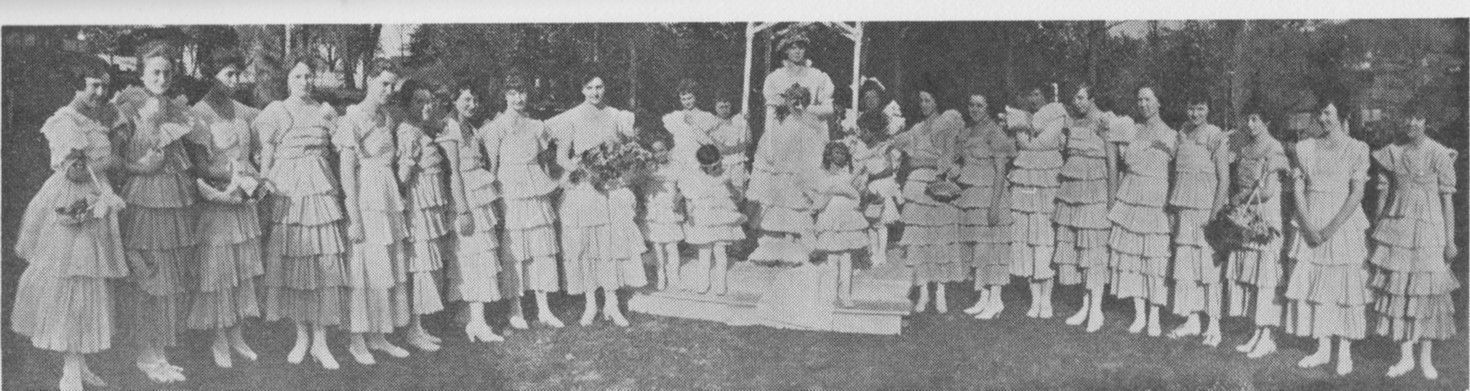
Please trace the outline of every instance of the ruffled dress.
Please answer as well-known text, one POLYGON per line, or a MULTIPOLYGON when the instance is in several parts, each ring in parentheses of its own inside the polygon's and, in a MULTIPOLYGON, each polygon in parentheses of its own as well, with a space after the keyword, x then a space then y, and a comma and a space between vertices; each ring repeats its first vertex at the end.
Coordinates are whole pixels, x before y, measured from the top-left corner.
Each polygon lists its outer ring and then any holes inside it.
POLYGON ((404 206, 408 232, 406 249, 410 304, 413 313, 419 315, 431 314, 444 309, 443 301, 438 288, 443 277, 442 271, 447 263, 453 262, 453 251, 456 247, 453 241, 451 218, 457 215, 449 194, 445 157, 436 137, 430 136, 421 127, 405 122, 398 125, 398 164, 400 168, 407 167, 412 172, 408 178, 401 178, 407 190, 404 206))
MULTIPOLYGON (((260 214, 255 201, 251 200, 236 204, 204 200, 200 205, 200 216, 195 230, 200 239, 198 251, 199 273, 197 283, 191 283, 192 302, 187 320, 187 327, 195 329, 211 329, 232 327, 248 317, 260 317, 262 313, 257 295, 256 281, 264 274, 262 236, 260 214)), ((209 131, 211 147, 211 171, 222 176, 217 179, 228 183, 234 169, 253 174, 255 166, 249 161, 254 138, 249 124, 260 114, 258 110, 232 100, 228 103, 233 106, 231 118, 227 119, 204 100, 193 106, 196 117, 209 131)))
MULTIPOLYGON (((565 190, 560 208, 562 231, 562 248, 565 260, 566 286, 568 294, 583 294, 602 288, 609 292, 622 287, 641 287, 648 283, 640 255, 647 251, 645 241, 635 222, 636 197, 628 187, 622 186, 604 191, 596 189, 590 181, 582 181, 565 190)), ((579 157, 586 151, 604 144, 617 142, 619 136, 634 137, 636 131, 632 126, 632 113, 609 107, 599 108, 584 103, 547 121, 559 143, 566 143, 574 156, 579 157)))
POLYGON ((1454 167, 1457 152, 1427 138, 1420 146, 1390 145, 1373 153, 1373 157, 1389 176, 1386 180, 1392 184, 1385 210, 1371 237, 1376 245, 1370 258, 1372 275, 1368 285, 1375 290, 1372 312, 1376 321, 1376 333, 1399 341, 1425 339, 1450 339, 1456 332, 1455 307, 1451 293, 1460 287, 1444 256, 1443 250, 1447 241, 1455 239, 1445 236, 1441 195, 1456 193, 1458 184, 1454 167))
POLYGON ((1217 187, 1227 185, 1218 183, 1217 164, 1223 164, 1226 135, 1217 127, 1208 124, 1192 131, 1180 131, 1175 161, 1173 166, 1174 180, 1169 205, 1174 210, 1174 258, 1170 280, 1174 285, 1172 309, 1176 314, 1183 315, 1219 308, 1221 300, 1208 300, 1208 287, 1221 284, 1221 268, 1213 249, 1205 238, 1204 227, 1212 218, 1211 212, 1217 187))
MULTIPOLYGON (((504 291, 508 296, 519 297, 527 290, 554 292, 561 290, 556 257, 560 250, 556 234, 557 216, 552 204, 551 193, 557 189, 557 182, 550 177, 538 157, 549 148, 550 132, 545 123, 521 115, 513 111, 505 111, 479 129, 477 134, 488 154, 487 160, 496 170, 496 177, 503 198, 505 258, 501 266, 514 272, 502 274, 504 291)), ((489 202, 483 199, 489 190, 481 190, 478 195, 469 195, 471 203, 489 202)))
POLYGON ((73 182, 66 178, 68 152, 82 149, 92 170, 102 175, 118 164, 108 135, 116 116, 109 105, 107 113, 94 118, 82 114, 72 104, 59 109, 41 128, 51 150, 50 163, 55 172, 48 178, 28 204, 17 236, 16 255, 29 263, 19 278, 9 319, 11 329, 31 342, 37 348, 68 353, 94 353, 110 348, 115 327, 112 279, 124 278, 129 274, 116 212, 106 214, 97 219, 73 225, 64 223, 56 211, 82 198, 94 206, 102 195, 112 192, 103 184, 73 182))
POLYGON ((1012 275, 1038 280, 1050 279, 1055 276, 1052 260, 1055 242, 1055 231, 1053 224, 1057 193, 1060 185, 1058 177, 1064 161, 1061 152, 1065 138, 1062 130, 1065 118, 1065 109, 1060 103, 1051 103, 1039 110, 1029 124, 1030 129, 1022 129, 1017 135, 1018 151, 1008 174, 1012 215, 1010 238, 1011 255, 1009 267, 1012 275))
POLYGON ((652 175, 652 179, 645 189, 645 212, 641 220, 643 233, 650 243, 676 243, 685 240, 684 224, 685 220, 684 211, 680 204, 680 193, 682 189, 678 185, 678 171, 689 166, 670 161, 660 166, 652 175))
POLYGON ((396 150, 394 133, 400 121, 383 109, 367 109, 361 106, 349 106, 340 123, 336 137, 343 139, 337 143, 353 148, 357 157, 357 207, 362 221, 358 222, 364 233, 364 240, 351 246, 352 252, 347 264, 347 330, 351 332, 386 333, 408 324, 410 311, 406 241, 409 232, 405 214, 406 210, 394 168, 396 150))
POLYGON ((1111 141, 1105 138, 1107 131, 1103 121, 1095 111, 1083 118, 1069 118, 1066 146, 1066 159, 1060 171, 1056 208, 1053 218, 1056 223, 1056 251, 1053 261, 1057 269, 1059 283, 1063 285, 1084 284, 1088 291, 1102 290, 1107 281, 1108 242, 1111 226, 1108 216, 1108 156, 1105 149, 1111 141))
POLYGON ((500 241, 495 203, 500 197, 495 182, 495 175, 487 169, 485 155, 482 151, 480 138, 474 134, 475 129, 463 123, 450 119, 436 141, 442 148, 457 148, 460 171, 473 230, 468 232, 459 231, 459 227, 453 227, 454 233, 449 240, 453 242, 454 256, 445 263, 448 284, 447 299, 452 301, 491 302, 500 300, 505 292, 516 296, 520 293, 501 291, 504 285, 499 277, 501 266, 500 241))
POLYGON ((1163 209, 1168 198, 1171 153, 1151 146, 1160 140, 1174 150, 1178 134, 1156 117, 1141 125, 1134 143, 1123 150, 1126 170, 1120 182, 1115 201, 1107 217, 1113 222, 1110 235, 1109 284, 1113 294, 1120 298, 1143 298, 1155 305, 1169 305, 1166 280, 1170 265, 1170 223, 1163 209))
POLYGON ((964 123, 958 112, 951 110, 918 123, 895 139, 895 145, 908 156, 910 171, 902 188, 906 204, 902 211, 903 235, 898 244, 905 246, 907 263, 915 273, 915 284, 962 281, 969 277, 970 258, 962 256, 960 241, 960 210, 954 203, 935 200, 926 191, 930 184, 940 180, 940 169, 952 165, 955 156, 953 149, 964 123))
POLYGON ((699 170, 684 170, 678 180, 678 186, 683 198, 688 217, 683 228, 686 243, 695 245, 722 243, 728 244, 746 238, 742 225, 747 220, 734 203, 734 173, 726 171, 722 176, 709 175, 699 170))
POLYGON ((678 110, 662 116, 662 122, 665 128, 672 136, 672 145, 670 149, 669 159, 672 164, 688 168, 696 168, 700 166, 695 155, 697 150, 704 145, 712 143, 710 132, 720 125, 720 119, 711 113, 696 109, 691 110, 678 110))
POLYGON ((275 185, 275 192, 270 195, 270 230, 266 243, 265 272, 262 283, 265 287, 264 308, 267 320, 273 321, 282 319, 327 326, 341 324, 345 309, 346 263, 348 243, 344 234, 345 216, 340 201, 341 194, 335 168, 330 166, 327 157, 330 148, 350 148, 350 144, 341 144, 351 138, 335 138, 336 112, 324 102, 306 106, 291 99, 271 103, 260 114, 253 125, 260 143, 274 145, 274 155, 265 157, 264 177, 275 185))
POLYGON ((816 216, 815 234, 816 238, 815 246, 817 250, 832 253, 866 249, 868 245, 867 234, 868 223, 860 208, 860 191, 852 185, 854 178, 851 174, 830 174, 817 181, 813 190, 818 194, 817 199, 826 201, 816 216))
MULTIPOLYGON (((1288 300, 1284 328, 1295 335, 1319 338, 1337 336, 1352 339, 1363 339, 1366 329, 1366 307, 1372 299, 1367 284, 1368 272, 1365 267, 1368 257, 1366 246, 1368 222, 1361 208, 1354 205, 1353 211, 1331 238, 1325 238, 1325 242, 1315 247, 1309 246, 1298 231, 1289 255, 1295 263, 1290 272, 1285 295, 1288 300)), ((1322 148, 1316 139, 1300 141, 1295 146, 1296 171, 1293 176, 1304 184, 1304 195, 1309 210, 1304 211, 1307 220, 1318 230, 1333 219, 1350 194, 1352 182, 1366 183, 1370 149, 1362 142, 1338 134, 1342 139, 1334 150, 1322 148)))
MULTIPOLYGON (((1278 236, 1268 243, 1230 251, 1224 269, 1226 316, 1249 316, 1257 327, 1281 325, 1283 298, 1279 289, 1283 285, 1284 265, 1280 256, 1283 249, 1283 236, 1278 236)), ((1252 209, 1279 232, 1283 227, 1282 198, 1280 171, 1289 167, 1280 141, 1268 137, 1256 142, 1263 145, 1255 147, 1246 147, 1253 142, 1244 132, 1232 132, 1228 137, 1227 145, 1230 149, 1232 198, 1239 194, 1247 194, 1259 185, 1263 202, 1248 203, 1242 206, 1252 209)))
POLYGON ((974 275, 976 287, 1003 285, 1009 282, 1011 212, 1010 207, 1010 194, 1005 177, 1006 169, 1017 152, 1015 142, 1001 130, 1000 125, 986 117, 965 130, 959 142, 962 163, 957 181, 964 189, 960 197, 953 202, 961 209, 959 241, 969 247, 962 257, 968 255, 970 265, 975 268, 974 275), (990 222, 993 215, 999 219, 994 226, 990 222))
POLYGON ((754 261, 773 261, 800 265, 809 261, 812 243, 808 242, 814 226, 812 199, 806 193, 796 190, 806 188, 806 183, 820 175, 822 154, 829 137, 826 125, 810 113, 803 112, 786 118, 761 137, 755 158, 747 198, 760 204, 759 228, 765 235, 758 239, 758 247, 748 258, 754 261), (786 239, 775 237, 771 234, 786 234, 786 239))
MULTIPOLYGON (((189 305, 187 282, 197 278, 196 246, 199 242, 196 227, 199 211, 195 184, 188 171, 192 165, 184 148, 183 141, 174 140, 162 147, 164 158, 161 168, 151 173, 130 173, 120 194, 128 206, 121 214, 121 229, 127 256, 149 266, 151 273, 133 273, 128 284, 122 284, 119 293, 123 301, 121 310, 130 340, 140 345, 147 344, 166 347, 175 345, 189 305)), ((137 120, 138 113, 121 113, 133 123, 121 149, 124 161, 136 162, 179 129, 187 128, 190 135, 199 135, 196 121, 188 107, 163 97, 149 97, 165 100, 163 118, 158 126, 148 127, 137 120)))
POLYGON ((725 172, 737 187, 737 195, 743 195, 746 184, 749 179, 749 170, 745 164, 749 161, 748 150, 750 131, 744 115, 737 114, 727 119, 720 119, 714 129, 710 131, 708 135, 721 154, 725 172))

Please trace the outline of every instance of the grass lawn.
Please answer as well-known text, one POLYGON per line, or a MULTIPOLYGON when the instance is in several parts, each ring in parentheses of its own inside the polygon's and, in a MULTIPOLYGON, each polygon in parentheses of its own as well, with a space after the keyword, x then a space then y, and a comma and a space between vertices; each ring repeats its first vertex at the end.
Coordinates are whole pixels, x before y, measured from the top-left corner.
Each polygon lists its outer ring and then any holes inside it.
MULTIPOLYGON (((1231 349, 1249 336, 1250 325, 1239 319, 1225 320, 1226 339, 1220 348, 1205 348, 1197 338, 1172 340, 1127 334, 1131 304, 1110 301, 1105 307, 1108 322, 1102 331, 1091 335, 1061 322, 1075 307, 1058 305, 1058 318, 1043 320, 1025 318, 1026 290, 1020 282, 1006 288, 1007 311, 996 319, 980 322, 955 311, 948 314, 925 313, 910 317, 899 337, 779 330, 756 326, 732 327, 717 323, 631 314, 632 328, 619 328, 604 322, 586 328, 507 330, 503 319, 492 319, 492 325, 510 335, 505 343, 469 344, 446 312, 430 318, 430 330, 446 340, 441 351, 394 359, 379 353, 377 366, 364 367, 352 361, 345 348, 345 336, 334 333, 332 349, 344 368, 330 372, 313 363, 295 365, 284 362, 293 337, 290 324, 252 322, 246 336, 261 356, 258 362, 237 361, 234 369, 215 368, 208 352, 209 332, 190 332, 171 353, 174 362, 186 368, 187 382, 163 386, 151 383, 132 365, 132 348, 120 347, 89 357, 93 369, 116 389, 269 389, 439 390, 460 389, 1232 389, 1467 389, 1467 353, 1463 330, 1460 337, 1437 345, 1435 353, 1441 379, 1428 382, 1416 371, 1396 380, 1382 376, 1398 355, 1396 344, 1378 337, 1354 345, 1355 372, 1343 378, 1331 374, 1331 365, 1305 371, 1294 364, 1314 346, 1313 340, 1279 336, 1279 352, 1254 361, 1231 349)), ((41 389, 54 387, 60 373, 60 355, 36 349, 6 329, 4 346, 4 389, 41 389)), ((552 307, 565 322, 574 323, 581 309, 580 297, 558 297, 552 307)), ((968 290, 957 286, 951 298, 956 310, 975 299, 968 290)), ((1058 289, 1058 298, 1075 299, 1081 290, 1058 289)), ((497 318, 506 311, 505 303, 486 309, 497 318)), ((6 279, 13 283, 17 271, 7 267, 6 279)), ((1180 322, 1178 318, 1166 318, 1166 327, 1180 322)))

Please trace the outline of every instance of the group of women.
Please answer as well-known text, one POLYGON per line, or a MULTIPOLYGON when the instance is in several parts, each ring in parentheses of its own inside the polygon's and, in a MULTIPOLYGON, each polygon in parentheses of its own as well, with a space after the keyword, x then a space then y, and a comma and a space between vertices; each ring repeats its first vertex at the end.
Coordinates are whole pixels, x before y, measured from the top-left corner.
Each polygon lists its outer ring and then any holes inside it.
MULTIPOLYGON (((907 156, 900 240, 920 293, 916 312, 928 308, 928 283, 935 283, 936 309, 946 311, 943 283, 973 279, 980 300, 964 312, 988 320, 1004 308, 1000 289, 1014 276, 1025 278, 1030 290, 1029 318, 1051 318, 1053 283, 1084 287, 1078 311, 1064 321, 1095 333, 1103 327, 1102 298, 1108 295, 1134 303, 1128 332, 1162 336, 1161 314, 1166 308, 1186 321, 1166 335, 1172 339, 1200 335, 1209 347, 1222 343, 1220 317, 1241 315, 1255 322, 1254 335, 1236 349, 1254 359, 1276 351, 1272 329, 1318 340, 1317 350, 1298 363, 1306 369, 1332 361, 1332 342, 1337 339, 1336 374, 1352 372, 1351 343, 1372 331, 1402 343, 1401 359, 1387 373, 1396 378, 1419 366, 1428 379, 1438 376, 1431 359, 1433 342, 1453 336, 1456 327, 1451 292, 1460 287, 1447 265, 1457 253, 1451 195, 1456 192, 1455 152, 1428 137, 1424 114, 1412 113, 1393 143, 1370 153, 1368 145, 1349 136, 1335 102, 1319 107, 1316 126, 1305 131, 1295 144, 1283 145, 1268 132, 1268 120, 1258 111, 1248 111, 1244 129, 1226 132, 1208 122, 1210 104, 1204 99, 1188 101, 1187 121, 1177 131, 1160 119, 1160 90, 1149 85, 1136 90, 1138 121, 1100 109, 1089 84, 1070 85, 1058 99, 1047 99, 1059 89, 1053 84, 1022 90, 1000 118, 993 118, 985 94, 968 95, 968 118, 958 112, 937 110, 934 88, 916 89, 922 120, 894 138, 890 146, 907 156), (1217 251, 1207 229, 1228 210, 1246 210, 1276 233, 1269 242, 1247 242, 1217 251), (1371 220, 1362 202, 1367 183, 1379 186, 1371 220)), ((875 114, 883 102, 881 85, 870 84, 865 108, 875 114)), ((856 132, 884 132, 881 121, 856 132)))
POLYGON ((994 115, 986 94, 965 96, 966 114, 944 109, 935 88, 918 88, 919 121, 909 127, 877 83, 865 83, 862 106, 845 133, 828 133, 833 82, 805 58, 808 41, 797 34, 780 41, 783 65, 765 79, 766 133, 747 160, 748 130, 728 99, 717 102, 715 115, 698 110, 694 83, 680 83, 681 108, 663 118, 666 137, 648 137, 630 113, 606 105, 604 80, 594 73, 580 79, 584 102, 544 122, 528 117, 526 80, 513 75, 500 84, 507 108, 480 127, 473 122, 481 98, 472 84, 443 88, 410 79, 391 61, 375 61, 366 73, 366 97, 341 113, 313 96, 317 61, 305 56, 287 62, 288 97, 258 110, 231 99, 245 64, 226 52, 204 67, 215 87, 192 107, 170 95, 176 61, 169 45, 147 46, 141 56, 142 84, 112 96, 106 71, 82 68, 74 76, 75 97, 43 125, 54 171, 27 208, 15 252, 31 264, 22 275, 10 327, 40 348, 65 353, 61 389, 103 384, 81 356, 109 348, 115 331, 137 347, 136 366, 155 382, 184 381, 183 369, 166 359, 182 328, 213 330, 212 358, 220 367, 258 358, 240 331, 250 317, 290 321, 297 335, 286 360, 340 367, 327 343, 329 327, 348 333, 348 352, 357 363, 372 365, 377 351, 398 358, 411 354, 386 338, 396 331, 415 350, 435 352, 443 341, 426 330, 421 317, 443 311, 446 302, 465 301, 461 319, 470 341, 503 341, 486 322, 485 304, 511 298, 510 327, 529 328, 520 300, 531 290, 537 323, 562 328, 547 301, 552 291, 585 295, 581 326, 600 317, 626 327, 616 292, 647 284, 642 258, 651 240, 659 264, 658 285, 725 294, 726 245, 743 239, 747 217, 761 235, 750 260, 809 265, 811 253, 825 253, 839 276, 832 290, 820 271, 783 274, 760 304, 768 315, 798 324, 831 321, 821 305, 853 305, 853 255, 866 251, 874 263, 888 262, 888 227, 901 226, 902 259, 920 293, 917 311, 933 302, 942 313, 947 307, 944 283, 973 280, 981 299, 965 312, 987 320, 1004 310, 1001 289, 1016 275, 1029 281, 1032 318, 1051 318, 1053 281, 1086 287, 1079 310, 1065 321, 1093 333, 1103 326, 1103 295, 1132 299, 1135 318, 1128 330, 1158 336, 1164 307, 1188 318, 1170 337, 1203 334, 1207 346, 1221 343, 1220 316, 1249 316, 1258 328, 1240 350, 1256 358, 1274 351, 1273 328, 1320 341, 1317 351, 1299 362, 1304 368, 1329 363, 1332 339, 1338 339, 1337 373, 1351 372, 1350 343, 1372 330, 1403 342, 1403 356, 1388 375, 1399 376, 1419 365, 1432 378, 1431 341, 1454 335, 1452 292, 1458 285, 1445 263, 1456 251, 1450 194, 1456 190, 1453 151, 1427 138, 1423 116, 1413 116, 1402 141, 1374 152, 1347 135, 1334 104, 1321 108, 1318 130, 1287 147, 1273 139, 1261 114, 1248 115, 1245 129, 1226 132, 1208 123, 1208 103, 1189 102, 1189 121, 1176 131, 1160 120, 1157 88, 1137 89, 1138 122, 1100 109, 1085 83, 1048 100, 1049 87, 1023 90, 1003 117, 994 115), (578 174, 586 156, 641 138, 662 158, 649 187, 618 180, 596 183, 578 174), (1203 227, 1226 207, 1250 209, 1291 237, 1216 253, 1203 227), (1372 160, 1378 163, 1380 198, 1371 221, 1360 206, 1372 160), (699 246, 698 275, 683 277, 677 242, 699 246))

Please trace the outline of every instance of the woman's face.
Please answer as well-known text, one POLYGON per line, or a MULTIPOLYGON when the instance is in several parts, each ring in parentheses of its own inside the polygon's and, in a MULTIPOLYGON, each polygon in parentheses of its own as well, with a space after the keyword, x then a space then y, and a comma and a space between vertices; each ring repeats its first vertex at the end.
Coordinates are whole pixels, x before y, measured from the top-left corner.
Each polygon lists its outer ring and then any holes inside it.
POLYGON ((937 102, 931 93, 927 92, 919 92, 919 102, 922 114, 927 117, 933 115, 937 109, 937 102))
POLYGON ((312 94, 314 87, 314 75, 310 66, 304 63, 298 63, 289 71, 287 78, 288 88, 291 96, 301 98, 307 97, 312 94))
POLYGON ((1423 138, 1427 135, 1426 130, 1426 120, 1423 118, 1415 118, 1411 117, 1407 122, 1405 130, 1405 137, 1411 140, 1417 140, 1423 138))
POLYGON ((89 104, 95 107, 106 103, 112 95, 109 87, 111 83, 109 74, 103 74, 98 77, 88 77, 84 78, 85 85, 81 93, 86 99, 89 104))
POLYGON ((988 117, 988 103, 985 97, 981 95, 971 95, 968 101, 967 108, 971 119, 977 120, 988 117))
POLYGON ((214 75, 214 79, 218 88, 223 92, 230 94, 234 93, 240 86, 240 76, 241 70, 237 67, 233 65, 229 65, 222 68, 214 75))
POLYGON ((805 63, 806 58, 805 56, 806 52, 806 48, 800 45, 789 45, 784 52, 788 61, 799 64, 805 63))
POLYGON ((598 106, 603 105, 603 98, 605 91, 605 85, 603 79, 600 77, 594 77, 582 86, 582 92, 584 96, 584 101, 587 103, 598 106))
POLYGON ((862 98, 862 109, 864 112, 872 110, 878 109, 881 104, 881 98, 877 90, 868 90, 863 93, 862 98))
POLYGON ((414 91, 412 98, 412 107, 418 112, 420 120, 424 122, 431 122, 442 118, 442 106, 436 96, 430 91, 426 89, 419 89, 414 91))
POLYGON ((508 108, 516 112, 524 112, 526 107, 527 95, 525 92, 515 89, 507 89, 504 93, 504 97, 508 108))
POLYGON ((1268 128, 1266 124, 1259 114, 1250 114, 1247 118, 1247 128, 1251 136, 1258 137, 1268 133, 1268 128))
POLYGON ((1094 109, 1094 102, 1090 95, 1090 90, 1086 88, 1079 88, 1071 98, 1070 103, 1071 108, 1074 114, 1080 116, 1090 112, 1094 109))
POLYGON ((367 97, 364 99, 379 103, 386 103, 399 86, 399 78, 396 73, 389 71, 385 71, 380 73, 369 81, 367 88, 367 97))
POLYGON ((1319 111, 1319 114, 1317 120, 1324 135, 1342 129, 1338 115, 1338 110, 1335 106, 1335 104, 1330 103, 1319 111))
POLYGON ((730 118, 734 114, 733 107, 732 103, 727 101, 720 101, 715 105, 715 109, 716 115, 722 118, 730 118))
POLYGON ((173 74, 173 63, 169 60, 163 57, 151 57, 145 60, 141 77, 144 87, 151 92, 155 94, 164 94, 171 86, 173 74))
POLYGON ((459 118, 470 118, 478 107, 478 100, 472 91, 465 89, 460 91, 458 96, 454 102, 455 111, 459 118))
POLYGON ((696 106, 697 102, 697 97, 692 93, 683 93, 678 96, 683 110, 694 110, 696 106))
POLYGON ((1145 87, 1138 90, 1137 95, 1137 105, 1139 109, 1139 114, 1146 118, 1154 118, 1158 116, 1160 103, 1152 88, 1145 87))
POLYGON ((1209 106, 1201 103, 1197 103, 1193 104, 1190 104, 1186 113, 1189 121, 1192 125, 1201 126, 1207 123, 1209 111, 1209 106))

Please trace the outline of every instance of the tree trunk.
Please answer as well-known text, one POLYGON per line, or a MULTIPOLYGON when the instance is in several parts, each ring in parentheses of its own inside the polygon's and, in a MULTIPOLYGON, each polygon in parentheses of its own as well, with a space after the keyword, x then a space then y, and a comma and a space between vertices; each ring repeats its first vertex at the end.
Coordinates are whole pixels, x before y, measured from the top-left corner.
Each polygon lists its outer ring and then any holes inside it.
POLYGON ((1251 69, 1244 60, 1252 29, 1251 20, 1240 21, 1234 39, 1233 55, 1229 72, 1230 78, 1230 96, 1232 115, 1227 121, 1227 125, 1241 126, 1241 124, 1235 123, 1242 113, 1246 98, 1251 93, 1247 90, 1246 78, 1251 69))
MULTIPOLYGON (((638 47, 643 43, 646 36, 646 31, 639 31, 637 37, 632 40, 628 43, 629 57, 629 64, 627 72, 627 77, 629 82, 627 106, 629 110, 636 112, 638 107, 639 65, 639 56, 638 47)), ((627 27, 630 28, 639 28, 643 26, 637 24, 636 27, 627 27)))

